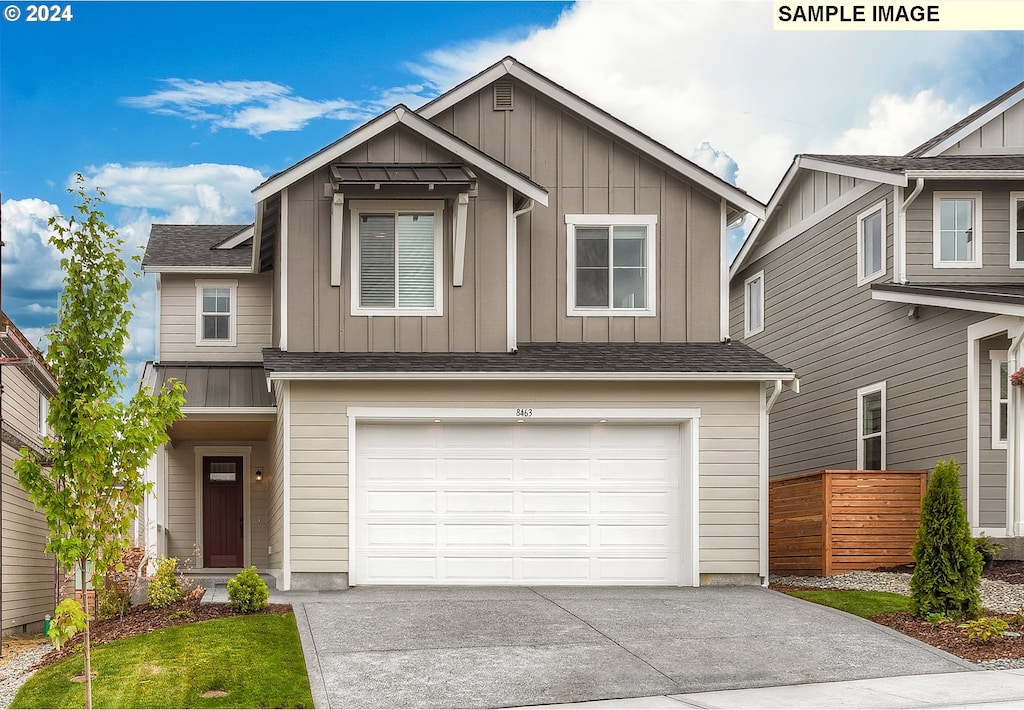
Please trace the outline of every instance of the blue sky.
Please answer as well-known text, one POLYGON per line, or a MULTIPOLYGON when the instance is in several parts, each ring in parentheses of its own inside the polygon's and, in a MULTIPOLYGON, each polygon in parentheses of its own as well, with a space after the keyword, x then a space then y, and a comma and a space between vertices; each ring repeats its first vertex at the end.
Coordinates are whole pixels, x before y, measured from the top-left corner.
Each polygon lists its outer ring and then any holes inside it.
MULTIPOLYGON (((73 173, 81 172, 108 192, 108 218, 132 244, 144 244, 152 222, 246 223, 252 220, 251 189, 265 177, 296 162, 397 102, 416 106, 510 54, 765 201, 796 152, 902 153, 1024 78, 1024 32, 775 32, 770 2, 686 2, 477 3, 360 2, 72 2, 72 21, 29 23, 24 18, 28 3, 14 2, 24 13, 19 22, 0 21, 0 187, 3 202, 2 305, 35 343, 53 319, 60 280, 56 254, 46 244, 46 218, 72 208, 65 190, 73 173)), ((132 291, 137 310, 128 357, 134 367, 154 353, 154 292, 151 277, 132 291)))

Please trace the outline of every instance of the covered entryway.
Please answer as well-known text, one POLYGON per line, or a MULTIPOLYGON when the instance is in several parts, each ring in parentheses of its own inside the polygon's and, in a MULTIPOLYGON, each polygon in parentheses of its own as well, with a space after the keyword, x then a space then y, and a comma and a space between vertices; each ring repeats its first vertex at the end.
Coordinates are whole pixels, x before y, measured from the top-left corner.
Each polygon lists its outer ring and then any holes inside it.
POLYGON ((508 421, 388 421, 359 423, 355 428, 356 452, 351 495, 353 500, 350 579, 352 584, 475 584, 672 585, 693 583, 692 560, 694 542, 689 438, 692 428, 681 422, 537 421, 525 417, 508 421))

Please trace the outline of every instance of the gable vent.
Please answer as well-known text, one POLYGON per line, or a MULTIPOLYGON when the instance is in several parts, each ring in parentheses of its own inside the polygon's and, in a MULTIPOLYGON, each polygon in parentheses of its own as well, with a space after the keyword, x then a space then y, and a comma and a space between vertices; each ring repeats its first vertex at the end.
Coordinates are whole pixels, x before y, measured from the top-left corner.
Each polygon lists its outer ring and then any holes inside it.
POLYGON ((513 110, 513 86, 511 81, 498 81, 493 85, 494 95, 494 111, 509 110, 513 110))

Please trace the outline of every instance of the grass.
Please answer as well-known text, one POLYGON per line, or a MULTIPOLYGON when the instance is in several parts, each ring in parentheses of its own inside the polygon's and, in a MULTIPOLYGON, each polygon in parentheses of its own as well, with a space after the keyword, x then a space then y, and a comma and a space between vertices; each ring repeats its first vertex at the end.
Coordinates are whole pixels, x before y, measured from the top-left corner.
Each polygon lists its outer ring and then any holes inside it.
MULTIPOLYGON (((93 699, 95 708, 207 708, 232 707, 313 708, 313 703, 294 615, 267 615, 226 618, 174 627, 93 647, 92 669, 99 674, 93 680, 93 699), (225 697, 201 697, 207 691, 226 691, 225 697)), ((79 708, 84 706, 84 684, 71 682, 70 678, 83 673, 83 657, 80 653, 37 671, 19 691, 11 708, 79 708)))
POLYGON ((787 594, 809 601, 841 610, 865 618, 870 618, 879 614, 893 612, 912 612, 912 601, 909 597, 895 593, 885 592, 842 590, 814 590, 812 591, 792 591, 787 594))

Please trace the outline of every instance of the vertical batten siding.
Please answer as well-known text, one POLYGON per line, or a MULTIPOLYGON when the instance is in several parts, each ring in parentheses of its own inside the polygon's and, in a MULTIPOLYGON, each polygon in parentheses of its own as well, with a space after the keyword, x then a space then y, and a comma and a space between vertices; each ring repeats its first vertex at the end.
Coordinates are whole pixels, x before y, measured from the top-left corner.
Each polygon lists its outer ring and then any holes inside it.
POLYGON ((944 151, 944 155, 986 155, 998 153, 1009 153, 1009 149, 1016 148, 1018 154, 1024 152, 1024 103, 1019 103, 1008 109, 977 130, 967 136, 955 145, 944 151))
POLYGON ((883 184, 766 255, 747 264, 732 280, 730 313, 733 332, 743 332, 743 279, 765 269, 765 330, 744 342, 797 372, 802 393, 783 392, 771 414, 770 471, 772 478, 815 470, 857 468, 857 388, 886 381, 886 466, 895 469, 930 469, 937 460, 952 458, 967 464, 966 326, 990 317, 984 314, 927 307, 919 310, 919 320, 908 319, 908 305, 871 300, 870 285, 857 287, 856 216, 884 199, 886 203, 886 276, 879 281, 892 281, 893 209, 891 188, 883 184))
POLYGON ((1001 529, 1005 527, 1007 522, 1006 513, 1007 450, 992 447, 993 407, 993 389, 991 351, 1006 351, 1011 343, 1008 339, 997 337, 979 341, 979 527, 1001 529))
POLYGON ((296 572, 348 572, 348 421, 346 412, 349 407, 514 407, 528 404, 534 407, 693 407, 701 409, 700 432, 700 573, 757 574, 759 570, 758 458, 759 384, 643 383, 482 383, 292 382, 291 523, 291 569, 296 572))
POLYGON ((262 361, 262 349, 271 345, 271 317, 272 281, 269 275, 254 276, 243 274, 195 276, 161 273, 159 347, 161 360, 165 362, 198 361, 262 361), (237 280, 236 329, 236 347, 196 346, 197 309, 196 278, 207 280, 237 280))

